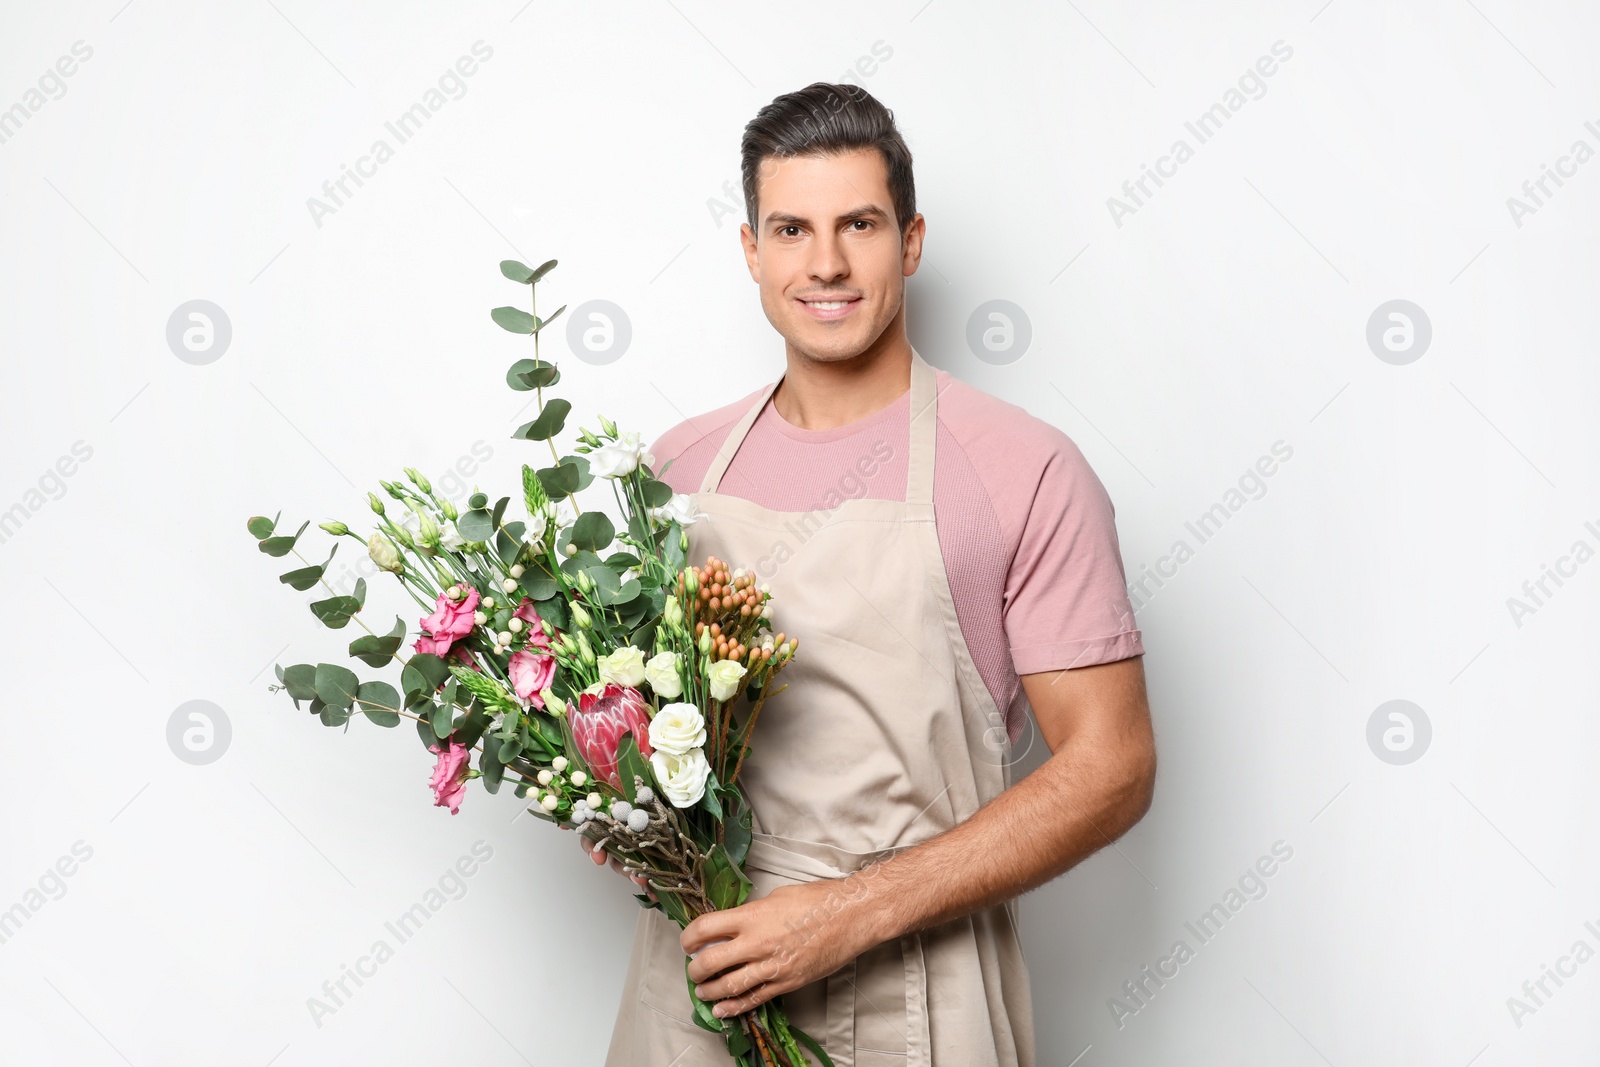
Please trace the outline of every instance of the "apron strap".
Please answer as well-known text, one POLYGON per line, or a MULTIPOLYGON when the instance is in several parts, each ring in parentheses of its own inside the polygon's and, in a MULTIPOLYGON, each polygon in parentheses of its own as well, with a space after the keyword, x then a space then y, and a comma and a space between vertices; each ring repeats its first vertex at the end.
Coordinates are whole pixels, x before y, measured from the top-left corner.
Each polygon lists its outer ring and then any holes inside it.
MULTIPOLYGON (((934 457, 937 423, 937 394, 935 370, 913 347, 909 402, 909 453, 905 502, 914 505, 931 505, 933 498, 934 457)), ((699 490, 702 494, 716 492, 721 480, 738 449, 770 397, 782 380, 782 376, 764 388, 761 394, 730 431, 707 470, 699 490)))
POLYGON ((703 493, 716 492, 721 479, 737 450, 768 399, 781 381, 781 377, 765 387, 761 394, 731 430, 718 451, 706 473, 699 491, 703 493))
POLYGON ((932 1067, 931 1041, 926 963, 920 934, 914 932, 900 937, 900 942, 906 977, 906 1067, 932 1067))

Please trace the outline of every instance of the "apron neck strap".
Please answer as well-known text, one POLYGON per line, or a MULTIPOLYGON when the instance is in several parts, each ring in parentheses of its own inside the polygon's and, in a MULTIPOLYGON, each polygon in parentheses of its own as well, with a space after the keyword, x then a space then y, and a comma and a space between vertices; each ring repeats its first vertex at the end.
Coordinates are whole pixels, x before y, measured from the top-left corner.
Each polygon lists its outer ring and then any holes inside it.
MULTIPOLYGON (((907 481, 905 501, 910 504, 931 504, 933 497, 933 466, 937 421, 936 370, 912 348, 911 376, 909 394, 909 448, 907 481)), ((751 427, 782 380, 782 376, 764 388, 761 394, 729 432, 706 472, 699 491, 703 493, 716 492, 724 474, 751 427)))

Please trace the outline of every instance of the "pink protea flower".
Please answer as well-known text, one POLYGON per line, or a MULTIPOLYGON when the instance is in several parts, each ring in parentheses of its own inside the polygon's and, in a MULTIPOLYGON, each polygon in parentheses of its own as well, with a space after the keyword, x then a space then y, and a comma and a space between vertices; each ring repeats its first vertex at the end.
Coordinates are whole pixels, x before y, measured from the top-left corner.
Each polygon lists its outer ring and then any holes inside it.
POLYGON ((579 694, 577 706, 569 711, 569 720, 577 748, 595 776, 606 781, 615 788, 622 788, 617 768, 618 748, 624 733, 632 732, 642 755, 648 758, 652 753, 649 737, 649 716, 647 702, 637 689, 608 681, 596 692, 586 690, 579 694))
POLYGON ((508 674, 514 690, 519 697, 540 708, 545 707, 540 691, 549 686, 554 678, 557 664, 555 658, 550 655, 523 650, 511 654, 508 665, 508 674))
POLYGON ((451 742, 446 746, 432 745, 428 750, 439 755, 429 784, 434 793, 436 806, 449 806, 452 815, 457 814, 465 793, 466 776, 469 769, 469 750, 461 743, 451 742))
POLYGON ((418 621, 419 625, 432 639, 436 647, 433 651, 442 656, 449 652, 453 643, 466 637, 475 625, 474 615, 480 599, 477 589, 469 589, 466 595, 459 600, 452 600, 442 593, 437 597, 435 613, 418 621))

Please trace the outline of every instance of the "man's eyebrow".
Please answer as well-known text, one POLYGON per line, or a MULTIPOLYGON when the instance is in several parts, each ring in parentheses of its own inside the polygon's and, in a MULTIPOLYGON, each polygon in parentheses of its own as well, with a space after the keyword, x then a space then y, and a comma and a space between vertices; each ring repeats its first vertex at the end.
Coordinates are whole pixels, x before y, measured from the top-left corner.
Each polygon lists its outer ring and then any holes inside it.
MULTIPOLYGON (((840 215, 836 221, 847 222, 862 218, 875 218, 887 222, 888 216, 884 211, 875 205, 867 204, 840 215)), ((766 221, 768 225, 809 225, 811 220, 799 216, 781 212, 773 212, 768 215, 766 221)))

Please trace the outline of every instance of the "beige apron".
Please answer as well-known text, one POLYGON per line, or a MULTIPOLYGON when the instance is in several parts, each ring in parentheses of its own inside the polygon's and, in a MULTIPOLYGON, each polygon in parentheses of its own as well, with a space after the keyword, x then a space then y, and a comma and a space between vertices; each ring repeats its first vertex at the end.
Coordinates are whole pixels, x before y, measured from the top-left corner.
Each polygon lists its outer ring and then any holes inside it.
MULTIPOLYGON (((771 383, 728 435, 694 499, 705 519, 690 526, 689 559, 699 564, 709 554, 755 570, 774 592, 774 628, 801 637, 799 653, 779 678, 789 687, 764 708, 740 780, 755 809, 756 831, 746 864, 757 899, 780 885, 842 876, 962 822, 1011 783, 1004 723, 961 635, 935 527, 933 490, 937 405, 934 369, 913 350, 910 395, 909 466, 905 502, 848 498, 832 511, 776 512, 716 490, 729 462, 779 382, 771 383)), ((782 996, 791 1020, 820 1042, 838 1067, 1033 1067, 1031 992, 1012 902, 878 945, 830 976, 782 996)), ((722 1038, 694 1025, 677 925, 656 909, 641 910, 606 1067, 724 1067, 731 1062, 722 1038)), ((827 937, 826 916, 809 924, 827 937)))

